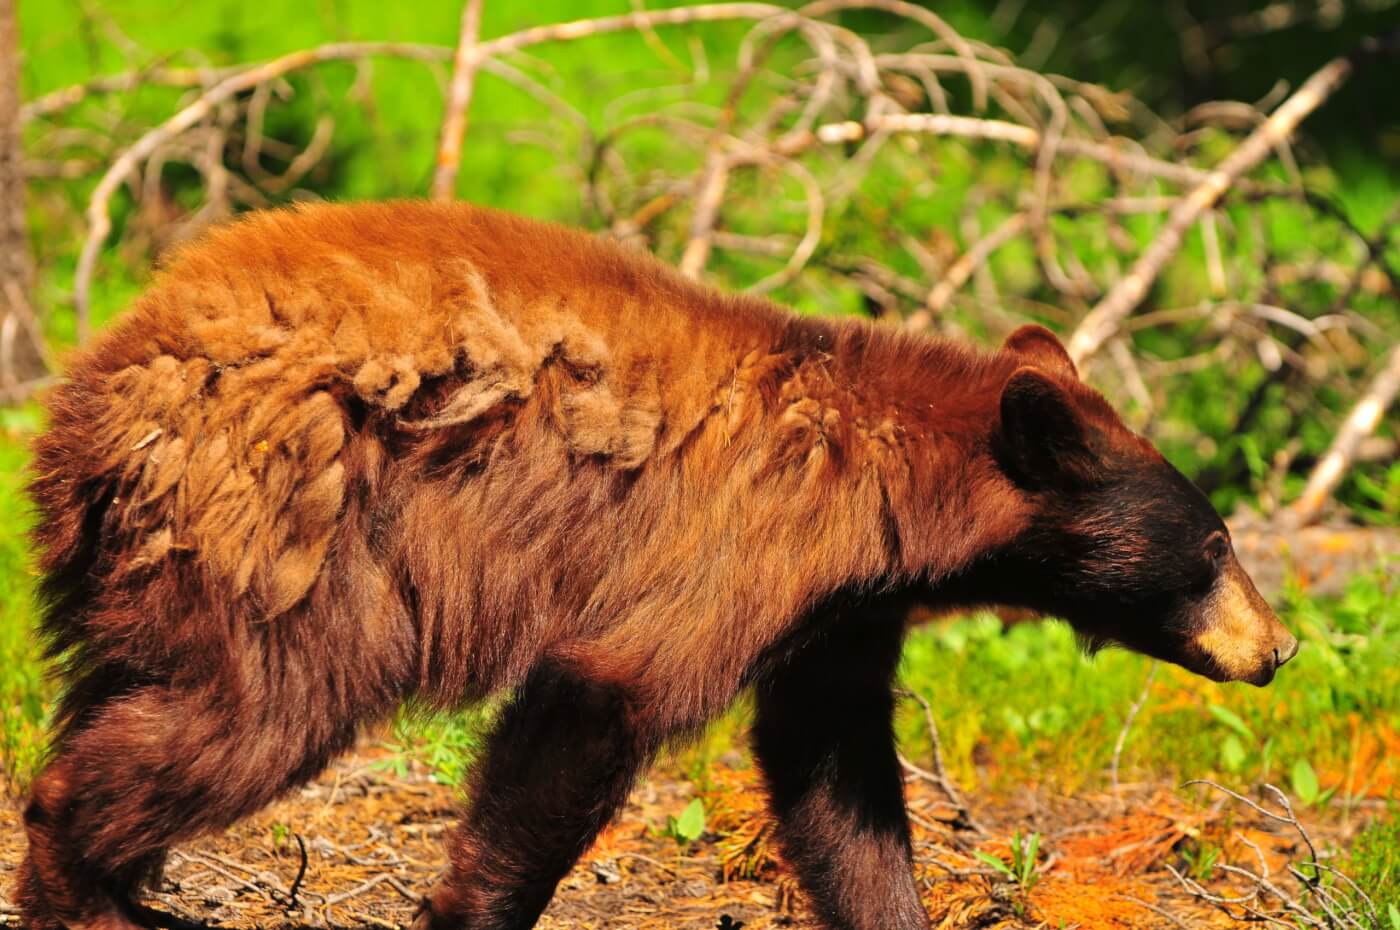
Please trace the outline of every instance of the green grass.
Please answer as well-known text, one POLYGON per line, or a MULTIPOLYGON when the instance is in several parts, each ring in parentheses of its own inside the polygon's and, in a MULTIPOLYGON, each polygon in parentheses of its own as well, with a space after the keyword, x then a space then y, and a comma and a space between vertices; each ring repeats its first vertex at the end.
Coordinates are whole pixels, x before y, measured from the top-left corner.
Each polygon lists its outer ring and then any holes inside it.
MULTIPOLYGON (((1170 665, 1158 668, 1147 700, 1125 744, 1121 767, 1175 779, 1215 777, 1236 785, 1270 781, 1292 789, 1300 762, 1318 773, 1322 792, 1337 787, 1340 798, 1390 783, 1400 772, 1384 755, 1372 771, 1349 771, 1359 731, 1392 733, 1400 723, 1400 669, 1392 660, 1400 649, 1400 591, 1384 572, 1357 578, 1345 598, 1331 604, 1294 596, 1281 605, 1283 618, 1304 641, 1299 655, 1268 688, 1212 683, 1170 665)), ((1101 785, 1128 710, 1141 693, 1151 662, 1143 657, 1112 649, 1091 660, 1078 655, 1069 627, 1058 623, 1023 624, 1004 630, 994 617, 957 620, 915 631, 906 649, 902 674, 907 687, 924 696, 932 706, 950 762, 963 779, 974 779, 973 759, 986 760, 981 776, 1007 783, 1033 777, 1056 789, 1071 790, 1101 785)), ((900 720, 900 733, 907 743, 927 747, 922 711, 911 706, 900 720)))
POLYGON ((42 731, 51 691, 43 676, 32 635, 35 613, 32 598, 34 577, 30 566, 28 541, 25 534, 30 524, 30 509, 23 492, 23 466, 27 459, 24 437, 32 431, 37 417, 33 408, 0 411, 0 780, 15 786, 24 783, 40 759, 44 743, 42 731))
POLYGON ((1400 921, 1391 915, 1400 910, 1400 820, 1393 806, 1385 815, 1376 819, 1356 837, 1346 858, 1343 870, 1370 896, 1378 911, 1390 924, 1388 930, 1400 930, 1400 921))

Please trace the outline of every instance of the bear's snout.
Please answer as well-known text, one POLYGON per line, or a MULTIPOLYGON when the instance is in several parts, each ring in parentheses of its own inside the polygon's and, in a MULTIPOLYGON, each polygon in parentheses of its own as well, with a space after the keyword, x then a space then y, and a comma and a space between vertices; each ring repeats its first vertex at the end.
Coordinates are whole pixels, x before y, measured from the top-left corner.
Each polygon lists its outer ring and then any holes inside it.
POLYGON ((1202 669, 1208 676, 1220 681, 1246 681, 1257 686, 1269 685, 1280 667, 1296 656, 1300 645, 1264 600, 1231 552, 1217 585, 1203 606, 1203 626, 1193 642, 1207 668, 1202 669))

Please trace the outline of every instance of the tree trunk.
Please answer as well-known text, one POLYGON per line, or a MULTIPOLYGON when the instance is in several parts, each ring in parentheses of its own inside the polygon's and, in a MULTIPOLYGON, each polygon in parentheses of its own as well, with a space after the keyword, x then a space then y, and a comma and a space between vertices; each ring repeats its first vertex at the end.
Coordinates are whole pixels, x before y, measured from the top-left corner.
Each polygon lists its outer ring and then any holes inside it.
POLYGON ((18 30, 16 0, 0 0, 0 402, 27 393, 25 385, 46 374, 46 366, 39 347, 40 336, 29 299, 33 276, 33 266, 26 230, 24 173, 21 129, 19 120, 20 80, 18 30))

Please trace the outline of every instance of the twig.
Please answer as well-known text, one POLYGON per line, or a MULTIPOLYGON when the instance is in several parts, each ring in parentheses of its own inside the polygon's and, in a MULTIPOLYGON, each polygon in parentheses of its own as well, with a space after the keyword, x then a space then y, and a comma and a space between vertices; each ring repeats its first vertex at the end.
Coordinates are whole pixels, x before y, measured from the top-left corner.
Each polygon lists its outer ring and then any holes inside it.
POLYGON ((943 758, 940 735, 930 704, 923 696, 912 690, 900 690, 900 694, 913 699, 922 707, 931 742, 934 771, 930 773, 918 768, 905 760, 901 760, 905 767, 929 780, 942 790, 957 812, 960 824, 977 833, 986 833, 985 829, 973 818, 966 802, 956 783, 947 773, 943 758))
POLYGON ((483 0, 467 0, 461 16, 460 35, 455 55, 453 75, 449 90, 437 153, 436 164, 430 192, 433 200, 449 200, 453 197, 467 122, 467 112, 472 95, 478 64, 477 50, 483 5, 483 0))
POLYGON ((292 834, 299 847, 300 861, 298 871, 287 893, 288 902, 286 906, 289 911, 297 906, 298 893, 302 885, 308 866, 308 857, 305 844, 300 834, 292 834))
POLYGON ((1396 345, 1389 354, 1385 363, 1349 414, 1324 455, 1313 470, 1301 495, 1288 509, 1288 521, 1297 527, 1315 522, 1332 493, 1345 475, 1363 441, 1377 429, 1385 412, 1400 392, 1400 345, 1396 345))
POLYGON ((1029 216, 1025 213, 1016 213, 1004 221, 991 232, 977 241, 952 264, 929 292, 923 308, 906 318, 906 327, 913 329, 923 329, 929 326, 972 275, 996 250, 1025 231, 1029 216))
POLYGON ((1128 274, 1118 280, 1110 291, 1084 319, 1071 337, 1067 348, 1076 364, 1081 367, 1114 335, 1122 322, 1141 302, 1167 263, 1179 250, 1186 232, 1241 176, 1254 168, 1294 131, 1299 123, 1325 101, 1343 83, 1354 69, 1348 58, 1338 58, 1331 61, 1309 78, 1303 85, 1173 209, 1165 226, 1138 259, 1128 274))
POLYGON ((359 896, 381 884, 388 884, 405 899, 416 904, 420 902, 423 898, 410 890, 394 875, 387 873, 381 873, 344 892, 329 896, 325 900, 323 906, 328 907, 336 905, 359 896))
POLYGON ((1166 909, 1134 896, 1118 892, 1114 897, 1136 904, 1167 919, 1182 930, 1190 930, 1189 925, 1166 909))
POLYGON ((1150 690, 1158 668, 1158 663, 1154 660, 1150 665, 1139 696, 1131 706, 1116 740, 1110 767, 1112 791, 1116 798, 1120 795, 1120 785, 1119 776, 1121 756, 1133 724, 1149 698, 1150 690))

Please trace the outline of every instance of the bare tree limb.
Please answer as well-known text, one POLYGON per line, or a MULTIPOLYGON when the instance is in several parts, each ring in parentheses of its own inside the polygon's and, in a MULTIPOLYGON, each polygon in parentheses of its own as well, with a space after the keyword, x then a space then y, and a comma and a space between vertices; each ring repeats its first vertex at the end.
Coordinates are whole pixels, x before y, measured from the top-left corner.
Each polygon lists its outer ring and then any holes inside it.
POLYGON ((1180 249, 1186 233, 1219 199, 1237 179, 1255 167, 1295 130, 1298 124, 1324 102, 1351 74, 1353 67, 1348 58, 1338 58, 1331 61, 1310 77, 1303 85, 1173 209, 1165 226, 1128 272, 1084 319, 1071 337, 1067 347, 1076 364, 1081 367, 1115 334, 1122 322, 1141 302, 1167 263, 1180 249))
POLYGON ((923 308, 910 315, 906 320, 906 327, 913 329, 923 329, 930 325, 956 293, 963 287, 974 272, 999 248, 1025 231, 1028 224, 1028 214, 1016 213, 1003 222, 995 229, 977 241, 952 264, 929 292, 923 308))
POLYGON ((1288 510, 1288 520, 1295 525, 1306 525, 1316 521, 1323 507, 1354 461, 1363 441, 1377 429, 1385 412, 1400 393, 1400 344, 1390 351, 1385 363, 1350 412, 1327 451, 1311 473, 1303 492, 1288 510))
POLYGON ((0 0, 0 386, 13 390, 19 385, 42 377, 48 369, 42 335, 30 307, 28 296, 33 283, 34 269, 26 223, 26 182, 23 143, 18 115, 20 107, 20 86, 18 21, 15 0, 0 0))
MULTIPOLYGON (((87 210, 89 229, 76 266, 74 294, 79 342, 85 340, 90 326, 91 282, 100 250, 111 230, 110 201, 115 192, 145 159, 183 132, 205 119, 218 105, 246 91, 300 69, 330 61, 355 61, 377 56, 436 62, 454 55, 453 51, 437 45, 387 42, 343 42, 295 51, 279 58, 227 74, 187 106, 145 134, 113 162, 94 188, 87 210)), ((470 57, 479 66, 481 61, 545 42, 569 40, 627 30, 648 29, 663 25, 793 16, 792 12, 774 4, 738 2, 638 11, 627 14, 534 27, 476 44, 470 57)))
POLYGON ((454 69, 443 120, 430 196, 435 200, 449 200, 453 198, 467 123, 467 112, 472 96, 479 59, 476 53, 479 39, 483 0, 467 0, 462 13, 459 39, 454 60, 454 69))

